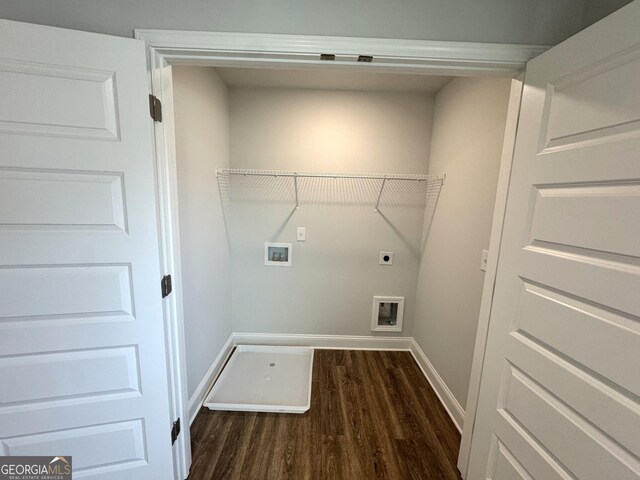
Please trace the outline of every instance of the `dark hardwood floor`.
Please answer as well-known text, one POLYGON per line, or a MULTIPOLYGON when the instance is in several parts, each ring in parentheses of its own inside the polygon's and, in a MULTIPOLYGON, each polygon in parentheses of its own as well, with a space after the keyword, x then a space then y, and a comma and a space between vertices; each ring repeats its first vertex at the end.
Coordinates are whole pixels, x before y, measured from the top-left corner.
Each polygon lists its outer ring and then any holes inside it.
POLYGON ((461 437, 410 353, 406 352, 315 350, 311 408, 304 414, 276 414, 209 411, 203 407, 192 426, 191 433, 193 458, 189 480, 230 479, 324 479, 328 480, 389 479, 461 479, 455 466, 461 437))

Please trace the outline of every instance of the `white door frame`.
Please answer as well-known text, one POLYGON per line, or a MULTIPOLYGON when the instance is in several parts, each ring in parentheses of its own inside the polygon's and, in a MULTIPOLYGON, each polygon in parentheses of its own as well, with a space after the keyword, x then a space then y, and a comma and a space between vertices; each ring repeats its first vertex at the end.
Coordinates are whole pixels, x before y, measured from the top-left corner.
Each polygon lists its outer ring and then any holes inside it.
MULTIPOLYGON (((163 122, 155 124, 155 144, 161 251, 161 264, 165 274, 172 274, 175 294, 165 305, 164 315, 167 327, 167 347, 171 394, 176 415, 183 419, 183 429, 173 454, 183 478, 187 477, 191 458, 189 428, 185 422, 189 417, 187 396, 178 211, 177 196, 177 178, 173 106, 172 65, 256 67, 273 68, 322 68, 330 64, 332 68, 357 69, 361 71, 434 75, 513 77, 523 70, 527 61, 549 48, 545 46, 426 41, 368 38, 206 32, 136 29, 134 36, 147 42, 151 92, 163 103, 163 122), (373 63, 357 62, 360 55, 373 56, 373 63), (334 54, 336 59, 329 62, 320 59, 320 54, 334 54)), ((492 229, 489 259, 484 287, 467 409, 468 413, 458 465, 464 477, 469 456, 470 438, 474 418, 491 303, 512 157, 512 150, 519 109, 521 82, 514 79, 492 229)))

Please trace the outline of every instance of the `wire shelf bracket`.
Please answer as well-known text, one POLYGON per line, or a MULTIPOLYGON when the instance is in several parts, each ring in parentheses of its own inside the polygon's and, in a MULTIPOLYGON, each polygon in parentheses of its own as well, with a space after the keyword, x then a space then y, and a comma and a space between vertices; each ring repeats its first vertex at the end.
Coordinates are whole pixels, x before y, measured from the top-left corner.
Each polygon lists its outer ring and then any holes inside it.
POLYGON ((380 203, 381 198, 384 190, 385 185, 387 181, 387 177, 385 176, 383 179, 374 209, 374 212, 379 212, 378 208, 380 203))
POLYGON ((298 209, 299 207, 298 187, 298 181, 297 183, 298 175, 296 174, 294 174, 293 178, 294 182, 295 198, 296 207, 294 208, 298 209))

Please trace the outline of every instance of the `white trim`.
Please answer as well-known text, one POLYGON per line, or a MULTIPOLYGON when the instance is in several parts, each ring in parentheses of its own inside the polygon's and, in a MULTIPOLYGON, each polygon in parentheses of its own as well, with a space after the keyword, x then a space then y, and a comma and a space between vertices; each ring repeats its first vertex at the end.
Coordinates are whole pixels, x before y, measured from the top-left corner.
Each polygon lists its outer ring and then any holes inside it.
MULTIPOLYGON (((327 62, 319 60, 319 53, 336 53, 336 61, 330 63, 333 68, 346 68, 367 71, 448 75, 499 76, 512 76, 523 69, 527 61, 549 48, 542 46, 420 41, 389 39, 310 36, 150 30, 136 30, 135 37, 147 41, 152 92, 163 104, 163 122, 154 124, 159 208, 159 227, 162 244, 161 262, 164 272, 173 274, 176 297, 164 311, 168 330, 167 361, 173 365, 173 372, 169 379, 175 404, 186 415, 189 409, 186 403, 186 371, 181 283, 177 196, 177 182, 171 64, 185 64, 211 66, 257 66, 275 68, 321 68, 327 66, 327 62), (373 63, 360 63, 356 62, 358 54, 373 55, 373 63)), ((405 337, 346 337, 285 335, 277 337, 292 344, 307 342, 321 348, 349 348, 409 350, 413 339, 405 337)), ((187 473, 191 460, 189 431, 185 428, 176 445, 181 471, 187 473)), ((259 334, 237 334, 242 338, 256 342, 271 341, 259 334)))
MULTIPOLYGON (((160 260, 162 275, 172 275, 173 293, 163 300, 163 313, 167 335, 167 362, 170 373, 169 379, 173 418, 187 418, 188 412, 186 357, 183 314, 179 227, 177 215, 177 186, 175 145, 174 141, 172 80, 171 67, 167 63, 155 64, 158 58, 148 57, 151 89, 164 99, 163 108, 165 122, 161 128, 151 120, 155 134, 154 139, 157 206, 159 237, 160 260)), ((191 463, 190 432, 184 428, 173 447, 174 460, 178 479, 187 478, 191 463)))
POLYGON ((234 337, 233 332, 227 340, 214 360, 188 402, 189 414, 189 425, 192 424, 204 402, 205 398, 223 369, 235 346, 234 337))
POLYGON ((458 431, 462 432, 462 428, 464 421, 465 411, 452 393, 444 381, 415 340, 411 337, 411 352, 414 358, 447 412, 451 418, 458 431))
POLYGON ((323 53, 336 54, 336 59, 330 63, 333 68, 345 68, 375 71, 391 71, 411 73, 472 75, 485 74, 510 76, 523 69, 527 61, 547 50, 549 46, 531 45, 430 41, 393 39, 272 34, 135 29, 135 37, 146 41, 150 47, 172 63, 218 66, 229 66, 234 65, 274 67, 325 67, 329 62, 320 60, 319 55, 323 53), (373 56, 373 63, 356 62, 360 54, 373 56))
POLYGON ((471 442, 475 421, 483 365, 497 270, 509 185, 523 86, 523 74, 512 80, 501 159, 500 169, 490 237, 489 250, 480 308, 468 394, 466 402, 466 427, 463 431, 457 464, 463 478, 466 478, 471 449, 471 442))
POLYGON ((235 332, 233 335, 235 345, 263 345, 286 346, 306 346, 325 349, 371 350, 383 350, 392 351, 396 350, 409 351, 413 340, 411 337, 391 337, 332 335, 279 334, 261 333, 241 333, 235 332))

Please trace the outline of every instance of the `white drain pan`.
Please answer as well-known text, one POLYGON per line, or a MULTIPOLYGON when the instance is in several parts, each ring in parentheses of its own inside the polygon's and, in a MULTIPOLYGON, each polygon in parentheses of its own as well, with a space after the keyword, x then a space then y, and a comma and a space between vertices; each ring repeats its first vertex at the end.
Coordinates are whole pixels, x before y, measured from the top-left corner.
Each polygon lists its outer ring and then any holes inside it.
POLYGON ((212 410, 265 412, 295 413, 304 413, 310 408, 313 356, 313 348, 305 347, 284 347, 239 345, 235 350, 227 364, 205 400, 204 405, 212 410))

